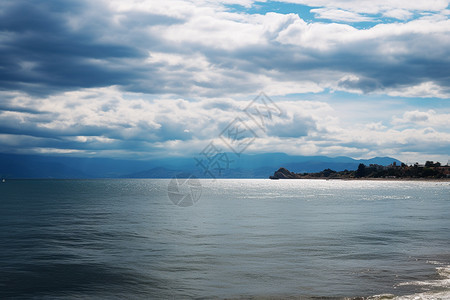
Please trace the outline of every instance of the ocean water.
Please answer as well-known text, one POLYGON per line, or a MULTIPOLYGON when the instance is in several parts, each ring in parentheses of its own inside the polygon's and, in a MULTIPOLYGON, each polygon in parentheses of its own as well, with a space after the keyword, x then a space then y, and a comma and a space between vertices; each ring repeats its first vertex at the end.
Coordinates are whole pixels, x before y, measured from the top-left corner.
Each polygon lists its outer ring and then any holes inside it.
POLYGON ((201 197, 194 206, 182 207, 174 205, 168 196, 169 180, 139 179, 119 180, 10 180, 0 185, 0 298, 35 299, 125 299, 291 299, 361 297, 376 299, 450 299, 450 182, 302 180, 245 180, 239 179, 201 180, 201 197))

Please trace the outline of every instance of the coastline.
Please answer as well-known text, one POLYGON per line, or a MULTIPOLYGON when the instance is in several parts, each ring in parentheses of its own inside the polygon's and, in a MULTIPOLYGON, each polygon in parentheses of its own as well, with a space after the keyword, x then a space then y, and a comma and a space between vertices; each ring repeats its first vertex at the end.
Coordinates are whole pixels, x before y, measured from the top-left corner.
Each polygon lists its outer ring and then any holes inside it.
POLYGON ((321 179, 330 180, 334 179, 345 180, 368 180, 403 181, 441 181, 443 182, 450 181, 450 165, 442 166, 438 163, 429 162, 423 167, 418 165, 410 166, 404 165, 398 166, 394 164, 388 166, 374 165, 365 166, 364 164, 360 164, 357 170, 352 170, 336 171, 329 169, 325 169, 321 172, 309 173, 298 173, 292 172, 283 167, 279 168, 273 175, 269 176, 270 179, 321 179))
POLYGON ((330 181, 334 180, 351 181, 416 181, 437 182, 449 182, 450 184, 450 178, 325 178, 319 177, 321 178, 315 177, 317 178, 292 178, 274 179, 270 178, 268 179, 275 180, 323 180, 330 181))

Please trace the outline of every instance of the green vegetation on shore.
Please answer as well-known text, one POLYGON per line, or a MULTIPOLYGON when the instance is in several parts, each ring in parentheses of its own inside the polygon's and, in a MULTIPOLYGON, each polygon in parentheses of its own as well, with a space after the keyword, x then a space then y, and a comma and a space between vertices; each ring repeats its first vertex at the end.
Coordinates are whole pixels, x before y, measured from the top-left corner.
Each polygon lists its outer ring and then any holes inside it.
POLYGON ((338 172, 330 169, 326 169, 317 173, 297 173, 291 172, 285 168, 281 168, 275 172, 273 176, 270 176, 271 179, 313 179, 317 178, 336 179, 376 178, 401 178, 408 179, 412 178, 435 179, 439 179, 450 178, 450 165, 442 166, 439 162, 427 161, 425 165, 421 165, 417 163, 409 166, 403 163, 399 166, 395 162, 389 166, 385 166, 374 164, 367 166, 360 163, 357 170, 346 170, 338 172))

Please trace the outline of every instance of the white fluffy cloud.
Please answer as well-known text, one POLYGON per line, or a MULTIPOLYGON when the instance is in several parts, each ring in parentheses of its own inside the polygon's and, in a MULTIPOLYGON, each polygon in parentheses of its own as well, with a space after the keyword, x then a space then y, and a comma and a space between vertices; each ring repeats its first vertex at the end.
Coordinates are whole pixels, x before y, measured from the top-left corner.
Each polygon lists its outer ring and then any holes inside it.
MULTIPOLYGON (((392 155, 402 159, 406 153, 417 152, 416 157, 435 155, 445 155, 450 146, 449 120, 450 114, 433 111, 408 111, 399 116, 393 115, 387 123, 362 122, 348 125, 333 107, 323 101, 277 100, 277 104, 282 111, 282 115, 266 122, 264 130, 255 125, 243 111, 249 102, 223 98, 203 98, 193 101, 177 98, 148 98, 145 94, 123 93, 115 87, 96 89, 89 89, 59 94, 34 100, 25 94, 18 93, 6 95, 8 100, 0 116, 1 129, 0 150, 14 148, 34 153, 60 153, 82 155, 94 154, 151 157, 155 155, 194 155, 203 149, 212 139, 226 147, 218 137, 221 131, 237 117, 245 121, 258 137, 246 151, 253 152, 283 152, 295 155, 317 155, 365 157, 392 155), (428 148, 433 145, 432 152, 428 148)), ((354 113, 362 113, 356 107, 354 113)))
POLYGON ((401 117, 394 117, 392 122, 394 125, 405 126, 423 126, 437 128, 441 128, 445 129, 450 128, 450 113, 438 113, 433 110, 423 111, 415 110, 413 111, 408 111, 404 113, 401 117))
POLYGON ((343 10, 334 8, 319 8, 315 9, 311 9, 311 12, 315 14, 316 18, 323 19, 327 19, 336 21, 347 22, 362 22, 373 21, 373 18, 366 16, 350 11, 343 10))

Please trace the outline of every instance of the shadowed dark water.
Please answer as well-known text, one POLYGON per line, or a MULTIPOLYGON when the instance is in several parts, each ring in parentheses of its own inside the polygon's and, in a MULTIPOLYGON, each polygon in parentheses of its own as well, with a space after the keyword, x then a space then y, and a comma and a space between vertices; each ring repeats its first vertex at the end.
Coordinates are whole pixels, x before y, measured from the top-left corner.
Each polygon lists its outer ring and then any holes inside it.
POLYGON ((193 206, 184 208, 173 205, 167 195, 168 180, 133 180, 12 180, 0 184, 0 298, 144 298, 161 299, 273 297, 352 297, 385 294, 419 296, 425 298, 450 297, 450 184, 446 182, 279 180, 202 180, 202 198, 193 206))

